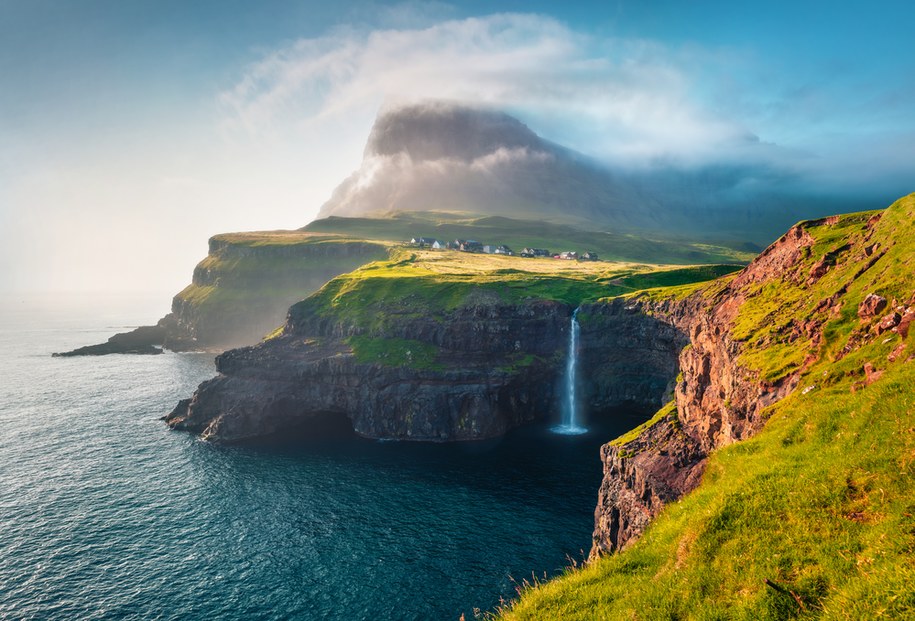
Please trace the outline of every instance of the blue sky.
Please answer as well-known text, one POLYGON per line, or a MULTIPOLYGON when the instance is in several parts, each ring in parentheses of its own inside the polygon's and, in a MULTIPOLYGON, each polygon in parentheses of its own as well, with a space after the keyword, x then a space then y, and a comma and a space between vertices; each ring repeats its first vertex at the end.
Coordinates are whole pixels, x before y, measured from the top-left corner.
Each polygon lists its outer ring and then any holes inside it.
POLYGON ((831 187, 879 200, 915 190, 915 56, 910 43, 915 8, 904 2, 416 2, 393 4, 377 2, 103 1, 0 0, 0 289, 159 289, 177 292, 204 253, 207 236, 227 230, 299 227, 308 222, 339 181, 358 166, 366 136, 378 107, 389 101, 434 96, 481 101, 510 110, 546 137, 618 165, 639 166, 661 159, 689 165, 720 161, 779 166, 794 171, 812 187, 831 187))

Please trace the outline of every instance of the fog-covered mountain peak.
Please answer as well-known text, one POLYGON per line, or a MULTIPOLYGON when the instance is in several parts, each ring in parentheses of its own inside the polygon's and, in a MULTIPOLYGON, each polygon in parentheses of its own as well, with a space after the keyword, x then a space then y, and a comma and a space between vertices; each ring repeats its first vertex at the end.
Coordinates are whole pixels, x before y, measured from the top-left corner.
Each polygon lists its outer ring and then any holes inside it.
POLYGON ((373 126, 365 151, 366 157, 377 156, 408 155, 414 162, 444 159, 451 159, 469 162, 502 150, 528 149, 534 151, 547 150, 544 142, 521 121, 503 112, 483 107, 444 101, 429 101, 386 108, 380 113, 373 126))

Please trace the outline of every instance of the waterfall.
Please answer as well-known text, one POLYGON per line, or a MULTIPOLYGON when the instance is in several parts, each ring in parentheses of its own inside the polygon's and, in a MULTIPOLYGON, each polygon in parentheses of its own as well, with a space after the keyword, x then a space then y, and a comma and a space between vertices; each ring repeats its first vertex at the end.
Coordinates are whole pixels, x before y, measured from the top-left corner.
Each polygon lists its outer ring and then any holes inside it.
POLYGON ((567 435, 576 435, 586 433, 587 429, 580 426, 578 417, 579 411, 576 395, 578 356, 578 350, 580 327, 577 316, 580 309, 576 308, 571 317, 569 341, 567 360, 565 396, 562 419, 562 424, 552 429, 556 433, 567 435))

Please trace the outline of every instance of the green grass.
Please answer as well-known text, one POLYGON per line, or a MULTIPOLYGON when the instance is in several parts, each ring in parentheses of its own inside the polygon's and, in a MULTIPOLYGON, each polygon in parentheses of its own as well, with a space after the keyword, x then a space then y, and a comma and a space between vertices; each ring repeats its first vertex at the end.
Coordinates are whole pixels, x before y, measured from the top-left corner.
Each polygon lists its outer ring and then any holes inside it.
POLYGON ((756 254, 744 244, 729 246, 672 239, 650 238, 606 232, 587 231, 566 225, 535 220, 520 220, 502 217, 487 217, 442 213, 402 213, 388 218, 354 218, 332 217, 312 222, 301 230, 312 233, 345 235, 352 238, 394 241, 404 241, 416 236, 437 238, 443 241, 458 239, 475 239, 485 243, 506 244, 519 253, 525 246, 545 248, 557 253, 564 250, 597 251, 602 259, 614 261, 634 261, 657 264, 746 263, 756 254))
POLYGON ((915 380, 915 367, 897 366, 889 377, 853 395, 844 384, 816 394, 794 395, 780 405, 764 431, 751 440, 717 451, 710 460, 702 487, 666 509, 634 547, 527 592, 504 619, 566 620, 603 618, 668 619, 900 619, 915 616, 915 491, 911 488, 915 467, 912 384, 915 380), (806 611, 791 597, 764 585, 766 578, 799 595, 806 611))
POLYGON ((364 363, 373 363, 385 366, 407 366, 415 368, 441 369, 442 365, 438 362, 439 349, 432 345, 420 341, 394 338, 383 338, 360 335, 351 337, 346 341, 352 348, 357 361, 364 363))
POLYGON ((626 433, 612 440, 610 444, 614 446, 622 446, 631 442, 637 438, 645 431, 662 422, 673 422, 677 421, 677 409, 675 403, 672 401, 654 413, 652 418, 626 433))
POLYGON ((610 295, 616 295, 635 290, 626 282, 641 279, 644 283, 656 282, 683 282, 692 279, 707 279, 718 273, 733 270, 733 266, 707 266, 671 269, 664 267, 629 263, 583 262, 473 254, 450 251, 403 249, 392 252, 391 260, 374 262, 331 280, 318 292, 292 308, 293 317, 317 313, 376 336, 385 336, 389 327, 416 317, 430 317, 444 320, 446 314, 467 304, 521 305, 533 300, 549 300, 563 303, 572 307, 610 295))
MULTIPOLYGON (((915 611, 915 362, 905 362, 915 348, 896 333, 860 338, 865 329, 856 316, 857 304, 871 291, 906 302, 915 292, 915 198, 915 194, 898 201, 886 212, 865 244, 870 213, 844 217, 834 224, 810 223, 805 226, 815 242, 797 269, 782 275, 782 282, 755 287, 739 311, 734 334, 745 342, 743 363, 770 379, 792 372, 811 350, 820 356, 802 374, 798 390, 768 409, 769 419, 764 429, 751 439, 712 452, 700 488, 667 507, 632 547, 551 581, 523 588, 520 599, 500 612, 504 620, 676 619, 680 620, 879 619, 914 619, 915 611), (816 350, 804 336, 790 341, 786 327, 794 318, 822 320, 826 336, 816 350), (840 312, 813 312, 819 301, 845 287, 846 292, 840 312), (808 284, 807 276, 814 263, 834 255, 835 265, 817 282, 808 284), (877 241, 887 253, 868 270, 859 272, 869 260, 862 252, 863 246, 877 241), (865 387, 862 368, 868 361, 885 374, 865 387), (904 341, 907 350, 893 363, 886 356, 904 341), (835 254, 851 239, 852 249, 835 254)), ((646 425, 655 424, 671 416, 669 405, 646 425)), ((624 444, 634 439, 634 431, 613 443, 624 444)), ((708 286, 720 292, 721 283, 708 286)))

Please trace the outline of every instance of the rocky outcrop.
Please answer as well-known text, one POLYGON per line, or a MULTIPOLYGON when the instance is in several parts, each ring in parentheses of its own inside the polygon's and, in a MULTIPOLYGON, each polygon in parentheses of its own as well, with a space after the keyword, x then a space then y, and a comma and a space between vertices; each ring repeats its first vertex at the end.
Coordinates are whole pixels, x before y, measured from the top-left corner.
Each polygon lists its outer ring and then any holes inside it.
MULTIPOLYGON (((798 373, 790 373, 775 382, 768 382, 741 364, 740 357, 745 344, 731 335, 737 312, 760 283, 794 277, 793 270, 800 265, 813 241, 803 226, 795 226, 719 291, 704 289, 682 300, 630 300, 623 309, 645 316, 682 334, 684 344, 677 363, 680 372, 669 411, 656 417, 641 433, 628 441, 606 444, 601 450, 604 472, 596 513, 591 558, 620 549, 639 536, 651 519, 667 504, 695 488, 700 481, 709 451, 753 435, 765 422, 764 409, 785 396, 796 386, 798 373)), ((681 342, 676 336, 670 342, 681 342)))
POLYGON ((154 326, 141 326, 129 332, 117 334, 109 338, 106 343, 82 347, 66 352, 51 354, 55 357, 82 356, 91 355, 103 355, 117 353, 154 355, 162 353, 162 345, 166 336, 166 329, 161 325, 154 326))
POLYGON ((507 305, 479 298, 448 312, 389 322, 383 330, 340 321, 320 312, 313 300, 293 307, 283 335, 253 347, 231 350, 217 357, 219 376, 201 385, 192 398, 181 402, 165 420, 171 427, 196 432, 206 439, 219 442, 237 442, 297 428, 326 416, 346 417, 357 434, 374 438, 435 441, 471 440, 497 436, 525 422, 544 418, 555 411, 571 308, 559 302, 532 302, 521 305, 507 305), (361 347, 376 346, 382 351, 409 348, 403 361, 389 362, 386 358, 361 355, 352 344, 353 337, 361 337, 361 347))

